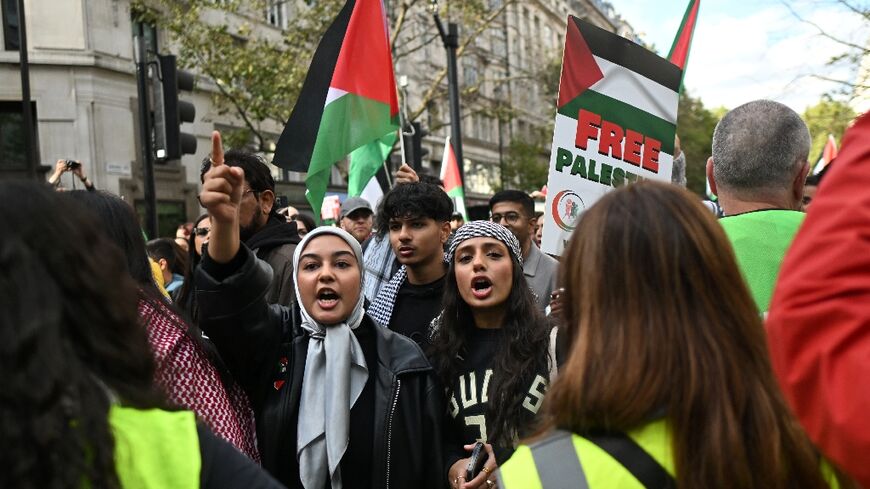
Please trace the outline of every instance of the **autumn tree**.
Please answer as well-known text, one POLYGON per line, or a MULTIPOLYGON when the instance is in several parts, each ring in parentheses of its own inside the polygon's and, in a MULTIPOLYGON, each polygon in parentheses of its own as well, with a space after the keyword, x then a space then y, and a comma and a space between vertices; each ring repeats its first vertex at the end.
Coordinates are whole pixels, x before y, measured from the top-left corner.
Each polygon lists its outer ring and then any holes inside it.
MULTIPOLYGON (((279 2, 263 0, 132 0, 132 8, 137 19, 153 23, 168 33, 181 64, 203 76, 221 114, 233 115, 245 129, 230 137, 240 141, 254 141, 259 151, 271 151, 275 130, 279 132, 288 118, 298 97, 316 47, 323 33, 344 4, 345 0, 292 1, 279 2), (263 26, 263 13, 282 4, 292 21, 287 29, 270 29, 263 26)), ((429 43, 439 42, 427 0, 386 0, 394 60, 397 65, 429 43)), ((464 0, 440 8, 443 16, 462 24, 463 30, 457 56, 461 58, 474 51, 477 39, 517 0, 503 1, 494 9, 487 0, 464 0)), ((421 73, 422 95, 406 112, 408 121, 415 121, 440 98, 446 99, 446 67, 421 73)), ((465 86, 465 91, 472 94, 480 88, 465 86)), ((492 80, 480 79, 481 84, 492 80)))
POLYGON ((829 96, 825 96, 815 105, 807 108, 802 116, 809 129, 812 139, 812 145, 809 156, 811 164, 815 164, 825 145, 829 135, 833 135, 835 139, 839 142, 847 128, 856 117, 856 113, 847 103, 833 99, 829 96))
POLYGON ((686 170, 687 188, 701 196, 705 195, 706 181, 706 163, 711 153, 713 132, 719 119, 713 112, 707 109, 699 98, 693 98, 685 88, 680 95, 677 126, 677 134, 681 141, 681 148, 686 156, 686 170))

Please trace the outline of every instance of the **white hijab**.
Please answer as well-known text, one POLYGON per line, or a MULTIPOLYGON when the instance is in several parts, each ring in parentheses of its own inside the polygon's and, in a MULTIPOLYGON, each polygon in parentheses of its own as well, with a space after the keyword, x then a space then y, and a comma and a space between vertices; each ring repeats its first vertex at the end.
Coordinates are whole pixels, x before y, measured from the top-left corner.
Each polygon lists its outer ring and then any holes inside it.
POLYGON ((350 315, 344 322, 333 325, 323 325, 310 316, 302 300, 297 279, 295 283, 296 298, 301 311, 302 327, 309 338, 297 425, 297 457, 301 482, 306 489, 322 489, 329 479, 331 489, 342 489, 342 483, 339 465, 348 445, 349 435, 350 410, 362 392, 368 377, 368 371, 362 349, 352 331, 360 325, 365 313, 364 309, 362 253, 359 243, 348 233, 335 227, 320 227, 309 232, 297 247, 293 259, 294 270, 298 277, 300 257, 307 245, 315 238, 326 235, 335 235, 347 242, 355 255, 360 272, 360 292, 355 306, 350 315))

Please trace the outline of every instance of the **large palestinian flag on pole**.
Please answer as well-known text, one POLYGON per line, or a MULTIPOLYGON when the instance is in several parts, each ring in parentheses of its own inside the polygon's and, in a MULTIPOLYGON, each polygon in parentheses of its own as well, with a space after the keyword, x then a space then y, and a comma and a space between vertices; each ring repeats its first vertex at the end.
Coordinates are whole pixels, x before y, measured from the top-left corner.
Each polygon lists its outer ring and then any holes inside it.
POLYGON ((550 164, 542 250, 560 256, 574 229, 579 215, 607 192, 614 188, 644 179, 652 179, 671 182, 675 132, 682 71, 669 61, 626 39, 569 15, 550 164))
POLYGON ((306 172, 307 199, 318 216, 329 180, 332 166, 358 148, 379 139, 387 134, 398 130, 398 101, 383 0, 349 0, 324 35, 315 53, 297 103, 279 139, 273 161, 275 165, 293 171, 306 172))

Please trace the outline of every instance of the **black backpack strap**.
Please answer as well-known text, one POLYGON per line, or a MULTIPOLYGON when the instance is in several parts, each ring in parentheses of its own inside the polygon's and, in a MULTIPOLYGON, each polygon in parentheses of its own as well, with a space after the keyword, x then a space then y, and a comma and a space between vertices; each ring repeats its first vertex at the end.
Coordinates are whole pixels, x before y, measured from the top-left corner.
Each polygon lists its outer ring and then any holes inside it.
POLYGON ((654 458, 626 434, 617 432, 593 432, 583 436, 607 453, 622 465, 647 489, 676 489, 676 480, 654 458))

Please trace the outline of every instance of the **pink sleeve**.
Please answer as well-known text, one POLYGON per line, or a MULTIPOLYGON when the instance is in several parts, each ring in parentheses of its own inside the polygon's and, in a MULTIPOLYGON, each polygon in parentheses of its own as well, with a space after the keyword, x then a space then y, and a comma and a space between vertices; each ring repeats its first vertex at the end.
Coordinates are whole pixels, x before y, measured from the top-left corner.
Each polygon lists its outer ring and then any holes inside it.
POLYGON ((824 454, 866 487, 870 487, 870 466, 867 462, 870 451, 870 114, 862 117, 846 134, 841 152, 817 193, 806 219, 783 263, 767 321, 768 334, 773 365, 787 399, 810 436, 824 454))

